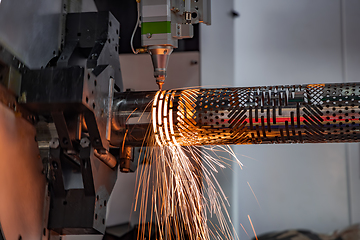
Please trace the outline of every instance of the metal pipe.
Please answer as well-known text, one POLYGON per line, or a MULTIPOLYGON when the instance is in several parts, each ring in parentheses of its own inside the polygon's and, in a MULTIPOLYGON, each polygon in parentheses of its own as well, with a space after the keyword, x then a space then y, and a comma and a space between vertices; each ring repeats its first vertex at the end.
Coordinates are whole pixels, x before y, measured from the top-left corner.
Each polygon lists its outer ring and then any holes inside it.
POLYGON ((110 144, 114 146, 121 147, 126 144, 126 146, 140 146, 144 145, 144 140, 148 132, 151 121, 152 100, 154 99, 156 92, 125 92, 123 93, 116 93, 114 97, 112 123, 112 131, 111 135, 110 144))
POLYGON ((124 104, 126 111, 121 112, 120 108, 115 111, 115 118, 128 116, 127 120, 122 122, 123 128, 133 132, 141 126, 142 130, 149 129, 159 145, 175 144, 184 146, 193 145, 251 144, 280 143, 320 143, 343 142, 358 142, 360 138, 360 83, 342 83, 338 84, 316 84, 281 86, 253 87, 212 89, 195 89, 160 91, 155 93, 128 93, 128 98, 138 99, 137 102, 143 107, 137 108, 130 102, 124 104), (139 117, 144 109, 144 105, 152 105, 152 110, 146 109, 147 119, 141 124, 134 123, 132 115, 139 117))

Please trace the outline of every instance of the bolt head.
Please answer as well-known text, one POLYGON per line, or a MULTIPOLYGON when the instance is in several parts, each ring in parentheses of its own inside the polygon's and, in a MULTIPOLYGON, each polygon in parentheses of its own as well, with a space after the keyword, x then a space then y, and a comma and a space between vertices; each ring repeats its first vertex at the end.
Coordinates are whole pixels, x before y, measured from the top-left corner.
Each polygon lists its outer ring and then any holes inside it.
POLYGON ((81 139, 80 143, 81 147, 85 148, 90 146, 90 140, 88 138, 85 138, 81 139))
POLYGON ((49 147, 53 149, 55 149, 59 147, 59 140, 57 139, 52 139, 49 143, 49 147))

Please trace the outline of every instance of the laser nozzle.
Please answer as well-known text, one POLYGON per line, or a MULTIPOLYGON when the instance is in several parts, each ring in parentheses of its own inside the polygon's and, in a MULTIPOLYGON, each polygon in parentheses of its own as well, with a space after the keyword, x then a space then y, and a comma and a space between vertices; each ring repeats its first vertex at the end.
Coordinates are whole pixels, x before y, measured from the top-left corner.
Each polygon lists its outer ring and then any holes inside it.
POLYGON ((167 74, 167 68, 169 60, 169 57, 173 50, 173 46, 159 45, 157 46, 152 46, 148 47, 148 50, 151 56, 154 68, 154 76, 158 85, 160 90, 162 90, 162 87, 165 81, 167 74))

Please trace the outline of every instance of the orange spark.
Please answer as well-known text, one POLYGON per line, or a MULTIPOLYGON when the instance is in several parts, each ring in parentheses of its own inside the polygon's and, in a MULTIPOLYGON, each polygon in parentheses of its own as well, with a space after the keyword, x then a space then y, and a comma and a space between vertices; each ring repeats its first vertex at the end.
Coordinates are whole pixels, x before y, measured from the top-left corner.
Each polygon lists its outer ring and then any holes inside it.
POLYGON ((249 183, 248 181, 247 183, 255 198, 260 208, 261 208, 261 207, 257 198, 252 188, 249 183))
POLYGON ((250 239, 251 239, 249 235, 242 224, 240 223, 241 226, 246 234, 249 238, 250 239))
POLYGON ((130 118, 133 113, 138 109, 136 107, 130 114, 127 118, 126 121, 127 122, 130 118))
POLYGON ((127 134, 128 133, 128 129, 126 129, 126 131, 124 135, 122 147, 122 152, 124 152, 125 143, 127 134))
POLYGON ((248 218, 253 230, 254 235, 256 239, 257 240, 258 240, 258 238, 254 228, 253 224, 249 215, 248 214, 248 218))
MULTIPOLYGON (((138 170, 137 181, 136 204, 140 210, 139 226, 146 221, 148 202, 151 206, 150 219, 157 223, 156 231, 159 239, 181 239, 188 238, 192 240, 200 239, 210 240, 212 236, 217 236, 217 239, 239 239, 234 231, 227 207, 229 203, 216 178, 215 173, 229 165, 217 155, 216 151, 225 152, 234 157, 241 168, 242 164, 236 157, 230 146, 221 146, 209 148, 210 153, 192 145, 199 143, 196 139, 197 130, 194 124, 194 120, 196 111, 195 96, 198 90, 189 90, 180 92, 176 106, 173 102, 176 92, 170 91, 157 91, 152 102, 152 111, 151 115, 152 129, 149 128, 147 139, 148 146, 154 146, 148 148, 145 156, 151 164, 138 170), (212 215, 216 216, 219 226, 210 228, 207 210, 212 215)), ((138 229, 138 239, 143 239, 150 236, 152 231, 146 233, 145 228, 138 229)))

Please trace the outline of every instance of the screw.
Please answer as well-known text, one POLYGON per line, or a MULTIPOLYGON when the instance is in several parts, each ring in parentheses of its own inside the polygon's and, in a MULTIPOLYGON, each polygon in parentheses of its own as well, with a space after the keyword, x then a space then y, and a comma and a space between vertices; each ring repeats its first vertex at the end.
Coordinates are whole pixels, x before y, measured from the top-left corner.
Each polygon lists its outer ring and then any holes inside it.
POLYGON ((81 147, 85 148, 88 147, 89 147, 90 143, 89 139, 85 138, 81 139, 80 143, 81 147))
POLYGON ((51 148, 55 149, 59 147, 59 140, 57 139, 52 139, 49 144, 50 148, 51 148))

